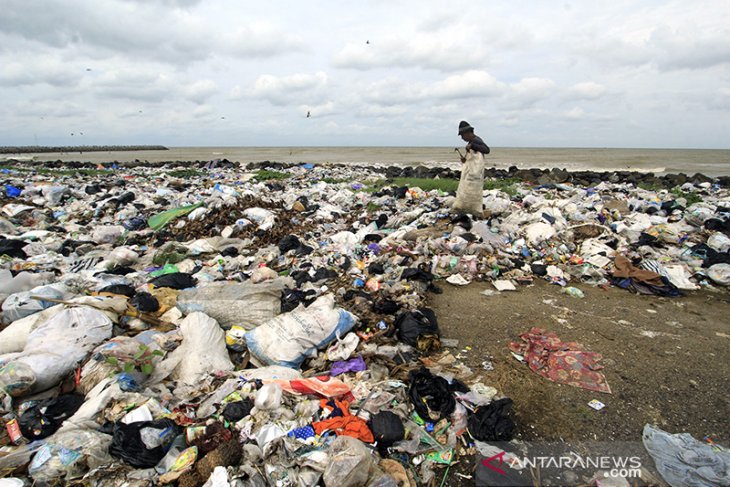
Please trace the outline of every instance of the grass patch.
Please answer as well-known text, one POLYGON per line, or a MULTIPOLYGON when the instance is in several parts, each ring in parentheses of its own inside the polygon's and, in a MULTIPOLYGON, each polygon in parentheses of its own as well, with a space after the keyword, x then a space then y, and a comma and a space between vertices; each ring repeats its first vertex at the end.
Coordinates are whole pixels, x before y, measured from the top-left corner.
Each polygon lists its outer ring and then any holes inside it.
POLYGON ((105 173, 107 170, 93 169, 62 169, 40 168, 9 166, 0 166, 0 170, 7 170, 16 171, 22 173, 32 173, 49 176, 76 176, 80 175, 87 176, 93 176, 105 173))
POLYGON ((683 191, 680 187, 674 187, 670 192, 678 198, 684 198, 687 202, 687 206, 690 206, 696 203, 703 202, 703 200, 701 196, 695 193, 691 192, 687 192, 683 191))
POLYGON ((516 184, 521 180, 514 178, 507 178, 505 179, 494 179, 486 180, 484 184, 484 189, 488 190, 492 190, 496 189, 501 191, 507 194, 511 197, 517 196, 517 189, 516 184))
POLYGON ((341 178, 324 177, 319 180, 322 182, 324 182, 328 184, 338 184, 347 182, 351 181, 349 179, 341 178))
MULTIPOLYGON (((398 186, 417 187, 423 189, 424 191, 439 190, 447 193, 456 191, 460 181, 456 179, 405 178, 395 178, 391 180, 380 180, 370 185, 366 186, 363 190, 369 192, 376 192, 386 186, 398 186)), ((510 178, 498 180, 486 180, 484 184, 484 189, 488 190, 499 189, 512 197, 517 194, 517 189, 516 184, 520 181, 517 179, 510 178)))
POLYGON ((282 180, 290 178, 291 176, 290 174, 278 171, 270 170, 266 170, 262 169, 257 171, 254 177, 257 181, 282 180))
POLYGON ((638 185, 638 188, 648 191, 652 191, 657 192, 662 190, 665 189, 661 184, 655 183, 640 182, 638 185))
POLYGON ((451 192, 456 191, 459 181, 455 179, 442 179, 420 178, 396 178, 386 181, 379 181, 381 187, 388 185, 393 185, 399 187, 405 186, 409 187, 417 187, 425 191, 439 190, 445 192, 451 192))
POLYGON ((178 178, 192 178, 201 176, 203 174, 199 170, 193 169, 186 169, 182 170, 176 170, 165 173, 171 177, 178 178))
POLYGON ((373 202, 369 202, 366 208, 368 212, 375 212, 381 209, 383 207, 382 206, 373 202))

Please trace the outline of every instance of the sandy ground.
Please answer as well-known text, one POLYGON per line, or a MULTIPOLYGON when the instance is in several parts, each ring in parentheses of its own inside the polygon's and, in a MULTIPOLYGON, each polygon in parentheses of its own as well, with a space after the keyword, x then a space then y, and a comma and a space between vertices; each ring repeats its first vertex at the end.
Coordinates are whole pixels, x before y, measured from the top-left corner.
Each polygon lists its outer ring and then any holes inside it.
POLYGON ((642 427, 649 422, 671 433, 688 432, 700 440, 708 435, 721 445, 730 443, 730 292, 697 291, 680 298, 663 298, 635 295, 617 288, 604 289, 578 285, 585 293, 583 300, 562 294, 559 287, 540 280, 529 286, 519 286, 517 292, 506 292, 493 296, 483 296, 481 292, 494 287, 488 283, 475 283, 458 288, 442 282, 443 294, 431 295, 430 304, 436 312, 443 337, 459 339, 459 348, 454 350, 467 365, 477 371, 486 359, 492 358, 494 371, 484 373, 485 381, 513 399, 519 439, 530 441, 641 441, 642 427), (578 341, 588 349, 602 354, 605 374, 613 394, 605 394, 554 383, 537 375, 511 356, 507 345, 533 326, 553 331, 565 341, 578 341), (601 411, 592 410, 586 403, 596 398, 607 406, 601 411))

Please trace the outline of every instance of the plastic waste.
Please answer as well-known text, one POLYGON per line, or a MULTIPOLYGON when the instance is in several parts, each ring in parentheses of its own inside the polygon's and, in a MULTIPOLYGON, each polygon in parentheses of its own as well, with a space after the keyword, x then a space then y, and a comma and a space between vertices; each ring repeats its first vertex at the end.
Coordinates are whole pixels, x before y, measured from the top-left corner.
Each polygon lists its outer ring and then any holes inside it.
POLYGON ((510 415, 512 404, 512 400, 508 398, 502 398, 487 405, 479 407, 468 419, 467 424, 467 428, 470 435, 475 439, 482 441, 511 441, 515 432, 516 426, 510 415))
POLYGON ((273 410, 278 408, 281 406, 282 396, 282 389, 277 383, 270 383, 262 386, 256 394, 255 405, 256 408, 262 410, 273 410))
MULTIPOLYGON (((17 397, 28 392, 36 392, 45 390, 56 385, 95 347, 112 336, 112 322, 103 312, 86 306, 80 306, 63 310, 31 332, 23 351, 6 362, 0 370, 0 382, 10 394, 17 397), (19 371, 22 379, 18 380, 19 371)), ((4 358, 0 357, 0 364, 4 358)))
POLYGON ((307 308, 301 306, 291 312, 280 315, 246 334, 246 340, 249 350, 255 359, 266 365, 281 365, 298 369, 304 359, 335 340, 337 335, 343 335, 353 328, 356 322, 355 316, 343 309, 335 307, 334 295, 328 294, 320 297, 307 308))
POLYGON ((199 202, 194 204, 168 210, 157 214, 149 218, 147 222, 149 227, 153 230, 157 231, 165 227, 168 223, 188 214, 199 207, 203 206, 204 202, 199 202))
POLYGON ((84 397, 76 394, 67 394, 43 401, 32 406, 23 412, 19 419, 19 424, 24 437, 30 440, 34 440, 48 437, 57 431, 65 420, 73 415, 78 409, 84 401, 84 397))
POLYGON ((458 188, 456 194, 456 199, 452 207, 454 210, 478 216, 482 216, 483 206, 484 168, 485 163, 483 154, 473 151, 467 151, 466 160, 462 165, 461 170, 461 175, 458 188))
POLYGON ((68 296, 66 287, 61 284, 54 284, 50 285, 36 287, 28 291, 12 294, 6 298, 2 305, 3 318, 6 322, 10 323, 55 305, 55 303, 48 301, 32 299, 33 296, 45 297, 57 300, 63 300, 68 296))
POLYGON ((562 289, 561 292, 575 298, 582 298, 585 296, 582 290, 579 289, 571 286, 562 289))
POLYGON ((250 282, 238 283, 212 283, 192 289, 185 290, 178 295, 177 306, 185 315, 197 311, 203 312, 215 319, 225 328, 237 325, 249 330, 265 323, 281 313, 281 299, 282 291, 285 287, 294 285, 290 278, 277 278, 270 281, 254 284, 250 282))
POLYGON ((137 468, 151 468, 158 464, 165 455, 167 447, 180 432, 180 428, 172 420, 163 419, 155 421, 145 421, 126 424, 121 422, 115 423, 109 453, 113 456, 121 459, 126 463, 137 468))
POLYGON ((719 285, 726 286, 730 286, 730 264, 720 263, 722 264, 715 264, 711 266, 707 269, 707 276, 714 282, 719 285))
POLYGON ((28 468, 29 475, 37 482, 52 482, 62 478, 68 481, 81 477, 89 470, 111 464, 113 460, 108 452, 113 437, 93 430, 77 429, 71 429, 67 431, 59 432, 48 438, 46 442, 35 455, 28 468))
POLYGON ((419 346, 419 340, 432 337, 438 338, 440 334, 436 317, 432 309, 425 308, 414 311, 405 312, 399 315, 395 321, 395 325, 397 337, 406 344, 422 349, 424 348, 419 346))
POLYGON ((169 375, 180 383, 190 386, 195 386, 206 373, 233 370, 234 366, 230 360, 226 348, 224 332, 215 320, 203 313, 195 312, 186 317, 180 324, 179 328, 183 338, 181 345, 168 355, 155 369, 150 382, 154 383, 169 375))
POLYGON ((347 436, 338 436, 331 445, 329 449, 330 462, 324 472, 323 478, 326 486, 349 487, 358 487, 367 484, 370 472, 374 465, 374 461, 369 449, 360 440, 347 436))

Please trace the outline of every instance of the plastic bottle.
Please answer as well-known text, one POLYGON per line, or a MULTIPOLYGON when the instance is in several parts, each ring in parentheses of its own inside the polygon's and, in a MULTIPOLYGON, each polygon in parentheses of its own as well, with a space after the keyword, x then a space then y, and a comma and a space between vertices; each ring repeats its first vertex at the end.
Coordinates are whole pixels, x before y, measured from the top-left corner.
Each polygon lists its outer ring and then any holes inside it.
POLYGON ((567 287, 562 290, 563 293, 567 294, 572 297, 578 298, 582 298, 584 297, 584 293, 579 289, 574 287, 567 287))

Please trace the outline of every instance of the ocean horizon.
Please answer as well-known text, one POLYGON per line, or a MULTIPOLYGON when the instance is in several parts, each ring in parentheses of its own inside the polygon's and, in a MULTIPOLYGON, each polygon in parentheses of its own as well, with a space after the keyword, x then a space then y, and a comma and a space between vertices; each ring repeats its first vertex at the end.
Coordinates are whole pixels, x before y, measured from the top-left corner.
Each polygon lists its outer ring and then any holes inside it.
MULTIPOLYGON (((242 146, 172 146, 165 150, 76 152, 29 153, 22 156, 34 156, 37 161, 53 160, 90 162, 94 163, 144 161, 154 162, 169 161, 204 161, 223 159, 245 163, 267 161, 293 163, 327 163, 385 165, 424 165, 430 167, 443 167, 458 168, 460 164, 456 148, 463 152, 463 146, 400 147, 396 146, 292 146, 270 147, 242 146)), ((668 173, 703 174, 714 177, 730 175, 730 149, 607 148, 551 147, 493 147, 487 158, 487 165, 499 168, 514 166, 521 168, 559 168, 571 171, 589 170, 600 171, 635 171, 662 174, 668 173)))

